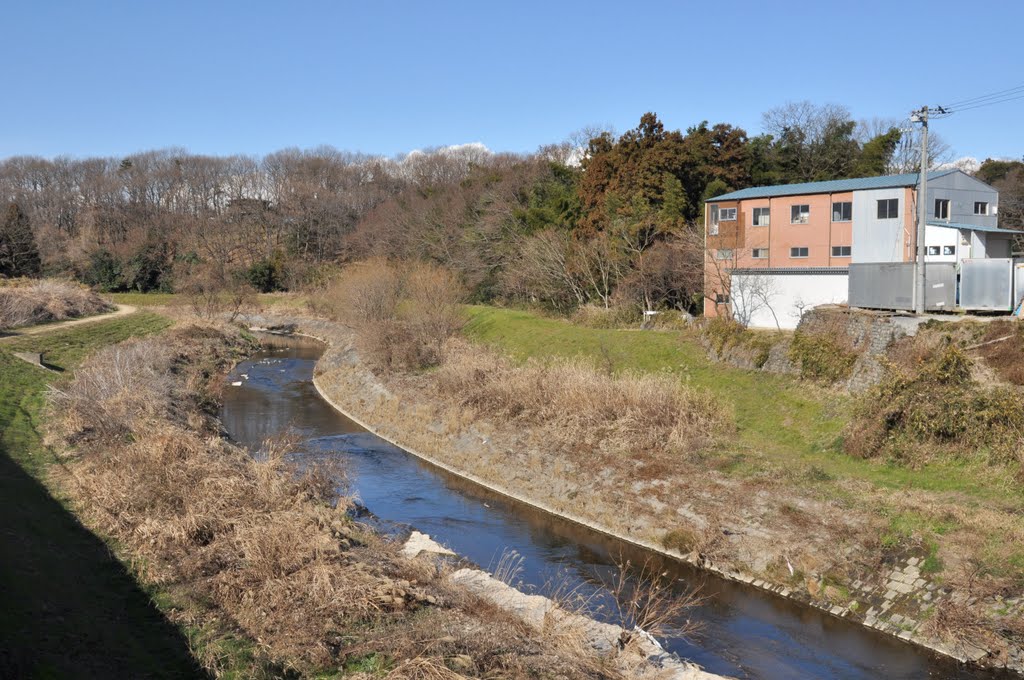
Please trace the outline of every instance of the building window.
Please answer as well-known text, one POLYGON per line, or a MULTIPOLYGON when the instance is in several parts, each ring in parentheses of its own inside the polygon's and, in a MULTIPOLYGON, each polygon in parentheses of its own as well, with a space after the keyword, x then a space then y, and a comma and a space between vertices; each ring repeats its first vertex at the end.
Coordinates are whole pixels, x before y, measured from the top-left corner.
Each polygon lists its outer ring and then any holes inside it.
POLYGON ((795 205, 791 206, 791 224, 807 224, 809 220, 809 205, 805 204, 801 205, 795 205))
POLYGON ((932 256, 936 256, 940 254, 940 246, 927 246, 927 255, 932 256))
POLYGON ((768 259, 769 248, 753 248, 752 251, 752 257, 755 259, 768 259))
POLYGON ((955 255, 955 245, 947 245, 942 247, 942 254, 947 256, 951 255, 955 255))
POLYGON ((713 204, 710 208, 710 214, 708 234, 713 236, 719 234, 719 207, 713 204))
POLYGON ((715 298, 715 304, 728 304, 730 301, 728 294, 720 293, 716 293, 715 298))
POLYGON ((899 198, 894 198, 892 199, 883 199, 877 201, 877 219, 894 219, 899 217, 899 198))
POLYGON ((770 217, 769 208, 753 208, 753 226, 769 226, 770 222, 770 217))
POLYGON ((834 202, 832 205, 832 222, 847 222, 852 221, 852 202, 834 202))
POLYGON ((735 221, 737 217, 737 208, 722 208, 721 207, 719 221, 735 221))
POLYGON ((833 257, 851 257, 851 246, 832 246, 831 251, 833 257))
POLYGON ((792 247, 790 257, 793 258, 807 258, 809 255, 809 247, 792 247))
POLYGON ((714 257, 718 260, 729 260, 733 259, 734 253, 733 249, 717 249, 714 257))
POLYGON ((987 202, 974 202, 974 215, 989 215, 989 206, 987 202))
POLYGON ((935 209, 934 213, 935 219, 945 220, 949 220, 950 200, 948 199, 935 199, 935 209))

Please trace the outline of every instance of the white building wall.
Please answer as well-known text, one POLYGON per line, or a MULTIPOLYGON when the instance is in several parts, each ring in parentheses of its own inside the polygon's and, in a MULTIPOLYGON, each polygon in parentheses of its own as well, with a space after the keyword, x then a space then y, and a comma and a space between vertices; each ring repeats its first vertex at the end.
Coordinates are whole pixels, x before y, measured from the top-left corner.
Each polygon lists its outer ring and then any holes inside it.
POLYGON ((905 230, 906 194, 903 188, 854 191, 853 196, 853 209, 851 262, 856 263, 885 262, 898 262, 903 261, 905 230), (877 200, 899 198, 899 214, 897 218, 880 220, 877 217, 877 200))
POLYGON ((846 273, 821 274, 811 273, 805 274, 743 273, 731 274, 730 298, 734 317, 752 328, 780 329, 795 329, 800 320, 801 312, 823 304, 842 304, 848 300, 848 277, 846 273))
POLYGON ((960 232, 956 229, 944 227, 926 226, 925 241, 926 248, 939 248, 939 255, 926 254, 926 262, 957 262, 960 243, 960 232), (952 247, 952 254, 945 254, 950 247, 952 247))

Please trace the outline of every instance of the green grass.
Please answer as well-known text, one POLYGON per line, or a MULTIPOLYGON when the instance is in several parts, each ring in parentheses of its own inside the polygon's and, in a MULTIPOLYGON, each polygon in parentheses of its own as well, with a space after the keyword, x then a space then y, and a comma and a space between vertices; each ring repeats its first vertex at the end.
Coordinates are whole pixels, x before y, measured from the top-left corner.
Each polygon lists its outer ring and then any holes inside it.
POLYGON ((131 292, 127 293, 111 293, 106 295, 116 303, 121 304, 126 304, 140 307, 155 306, 167 306, 181 303, 184 298, 180 295, 169 293, 144 293, 131 292))
POLYGON ((786 474, 810 484, 829 485, 852 477, 886 489, 910 489, 966 493, 980 498, 1010 502, 995 470, 980 465, 963 462, 936 463, 919 469, 853 458, 841 452, 841 434, 851 411, 852 399, 793 377, 735 368, 709 360, 703 348, 676 332, 591 329, 524 311, 480 306, 467 307, 469 319, 464 332, 470 338, 496 347, 517 359, 584 356, 606 365, 611 362, 615 369, 676 375, 689 386, 710 391, 735 418, 736 437, 725 437, 712 453, 720 457, 718 468, 735 475, 786 474))
POLYGON ((0 345, 0 492, 5 507, 0 516, 0 633, 6 654, 0 656, 0 676, 37 678, 62 677, 204 677, 191 655, 187 638, 162 615, 126 568, 111 556, 111 548, 87 530, 46 485, 46 471, 55 459, 43 442, 41 432, 46 386, 98 348, 132 337, 161 331, 170 322, 154 314, 142 313, 21 339, 0 345), (48 372, 13 357, 12 351, 44 351, 44 361, 58 372, 48 372))

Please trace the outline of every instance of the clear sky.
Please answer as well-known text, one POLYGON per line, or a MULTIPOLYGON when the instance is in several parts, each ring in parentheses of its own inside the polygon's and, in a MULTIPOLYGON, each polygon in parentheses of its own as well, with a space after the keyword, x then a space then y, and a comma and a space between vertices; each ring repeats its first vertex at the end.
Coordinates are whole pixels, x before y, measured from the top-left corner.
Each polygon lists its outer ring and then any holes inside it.
MULTIPOLYGON (((856 118, 903 117, 913 108, 956 101, 1024 84, 1024 52, 1020 46, 1024 7, 1020 0, 982 2, 901 0, 754 2, 575 2, 519 0, 512 2, 384 1, 92 1, 11 0, 4 5, 0 56, 3 96, 0 100, 0 155, 116 155, 173 145, 209 154, 252 153, 329 144, 342 149, 388 155, 431 146, 481 141, 493 150, 531 151, 590 124, 612 126, 620 132, 635 126, 644 111, 655 111, 669 128, 685 128, 702 120, 730 122, 757 134, 764 109, 794 100, 844 104, 856 118)), ((960 156, 1024 157, 1024 98, 1004 104, 967 111, 932 124, 960 156)))

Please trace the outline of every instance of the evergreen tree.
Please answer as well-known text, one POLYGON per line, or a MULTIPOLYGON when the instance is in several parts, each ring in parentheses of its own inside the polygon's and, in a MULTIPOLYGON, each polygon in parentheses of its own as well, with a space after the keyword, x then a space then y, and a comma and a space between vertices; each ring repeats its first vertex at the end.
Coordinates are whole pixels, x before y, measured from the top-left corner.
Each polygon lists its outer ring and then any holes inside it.
POLYGON ((866 142, 861 149, 860 156, 855 164, 854 177, 880 176, 886 174, 894 152, 902 137, 902 133, 898 128, 892 127, 887 132, 878 135, 866 142))
POLYGON ((38 276, 41 271, 41 260, 32 230, 29 218, 16 203, 11 203, 7 209, 0 227, 0 276, 12 277, 23 276, 38 276))

